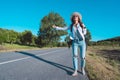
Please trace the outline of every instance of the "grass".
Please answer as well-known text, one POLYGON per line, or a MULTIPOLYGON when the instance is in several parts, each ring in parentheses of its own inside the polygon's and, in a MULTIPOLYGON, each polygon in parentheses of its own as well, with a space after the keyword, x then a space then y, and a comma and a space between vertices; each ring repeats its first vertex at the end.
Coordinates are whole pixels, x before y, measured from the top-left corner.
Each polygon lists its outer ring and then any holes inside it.
POLYGON ((37 47, 28 46, 15 44, 7 44, 5 43, 4 45, 0 46, 0 52, 7 51, 11 51, 14 50, 12 51, 16 50, 27 49, 41 49, 37 47))
POLYGON ((120 56, 120 47, 116 47, 104 46, 91 46, 93 47, 89 47, 87 51, 86 62, 87 60, 86 68, 88 75, 90 79, 91 80, 120 80, 120 60, 119 62, 120 56))
MULTIPOLYGON (((28 50, 26 49, 30 50, 34 49, 32 50, 39 49, 43 49, 52 48, 50 47, 43 47, 41 48, 32 46, 28 46, 16 44, 10 44, 6 43, 2 45, 0 45, 0 52, 12 51, 23 50, 28 50)), ((58 47, 53 47, 56 48, 58 47)))

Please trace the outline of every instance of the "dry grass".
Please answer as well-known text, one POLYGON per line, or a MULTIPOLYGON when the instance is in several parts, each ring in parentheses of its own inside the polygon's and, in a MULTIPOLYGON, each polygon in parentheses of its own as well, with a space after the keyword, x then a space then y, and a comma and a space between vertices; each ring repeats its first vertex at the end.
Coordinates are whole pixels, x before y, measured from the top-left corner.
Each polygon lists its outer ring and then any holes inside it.
POLYGON ((0 45, 0 52, 13 51, 19 50, 30 49, 30 50, 33 49, 41 49, 37 47, 27 46, 15 44, 3 44, 5 45, 0 45))
MULTIPOLYGON (((113 50, 119 50, 118 46, 116 49, 111 48, 113 47, 95 46, 91 46, 93 47, 89 47, 87 53, 87 60, 86 58, 87 62, 86 69, 87 69, 88 75, 90 78, 90 80, 120 80, 120 71, 119 66, 120 68, 120 62, 116 60, 112 60, 116 57, 115 55, 113 59, 106 57, 107 56, 112 54, 110 54, 108 53, 107 52, 113 50), (107 54, 105 54, 105 52, 101 52, 102 50, 106 50, 106 51, 107 54), (110 65, 113 64, 115 65, 110 65)), ((112 57, 113 57, 114 54, 115 52, 111 55, 113 56, 112 57)), ((120 56, 120 53, 117 54, 120 56)))
MULTIPOLYGON (((37 50, 50 48, 52 47, 43 47, 41 48, 32 46, 28 46, 15 44, 9 44, 5 43, 4 45, 0 45, 0 52, 13 51, 26 50, 37 50)), ((53 48, 57 48, 59 47, 55 47, 53 48)))

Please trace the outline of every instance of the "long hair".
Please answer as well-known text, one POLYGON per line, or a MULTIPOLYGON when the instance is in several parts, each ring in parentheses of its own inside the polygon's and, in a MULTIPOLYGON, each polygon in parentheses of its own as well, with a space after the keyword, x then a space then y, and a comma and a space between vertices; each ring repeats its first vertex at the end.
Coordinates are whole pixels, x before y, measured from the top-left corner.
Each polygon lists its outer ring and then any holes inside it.
POLYGON ((74 21, 73 17, 76 15, 78 16, 78 21, 82 29, 83 28, 85 27, 81 24, 83 24, 82 21, 82 17, 80 13, 78 12, 74 12, 71 17, 71 23, 72 21, 71 26, 73 26, 75 22, 74 21))
MULTIPOLYGON (((79 23, 81 28, 83 29, 84 28, 83 23, 78 15, 78 23, 79 23)), ((73 17, 72 15, 71 22, 72 22, 70 26, 70 29, 72 33, 72 28, 75 22, 74 21, 73 17)))

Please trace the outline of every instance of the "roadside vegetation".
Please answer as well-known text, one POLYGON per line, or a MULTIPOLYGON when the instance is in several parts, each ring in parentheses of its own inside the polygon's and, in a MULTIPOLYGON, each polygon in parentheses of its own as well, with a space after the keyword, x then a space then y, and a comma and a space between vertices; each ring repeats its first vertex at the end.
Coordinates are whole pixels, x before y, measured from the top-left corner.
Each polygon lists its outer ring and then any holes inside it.
POLYGON ((89 46, 87 53, 87 63, 86 67, 87 73, 90 79, 91 80, 120 80, 120 47, 106 46, 89 46))
POLYGON ((26 48, 26 50, 29 49, 41 49, 39 47, 31 46, 23 45, 15 44, 11 44, 5 43, 2 45, 0 45, 0 52, 11 51, 21 50, 25 50, 26 48))

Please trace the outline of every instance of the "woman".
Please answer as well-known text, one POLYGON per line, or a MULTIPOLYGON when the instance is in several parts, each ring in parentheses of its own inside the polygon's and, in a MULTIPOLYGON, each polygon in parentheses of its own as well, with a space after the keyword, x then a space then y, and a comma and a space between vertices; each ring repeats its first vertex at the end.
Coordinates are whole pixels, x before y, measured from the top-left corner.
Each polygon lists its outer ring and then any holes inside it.
POLYGON ((70 29, 71 30, 70 39, 72 39, 72 46, 73 56, 72 54, 73 60, 74 70, 75 70, 73 74, 71 75, 73 76, 77 76, 78 74, 78 54, 79 56, 78 51, 78 47, 80 49, 80 53, 81 65, 81 71, 84 76, 85 74, 85 69, 84 71, 85 65, 85 61, 86 47, 85 39, 84 35, 86 34, 86 30, 85 26, 82 22, 81 19, 82 21, 82 17, 80 13, 76 12, 74 12, 71 17, 71 22, 72 22, 71 26, 62 28, 63 27, 60 27, 53 25, 53 28, 56 28, 56 30, 66 30, 70 29))

